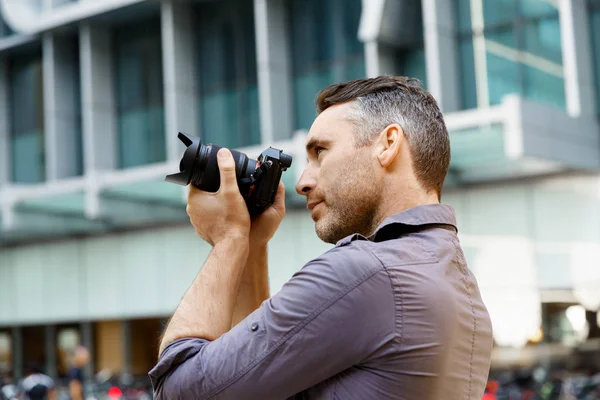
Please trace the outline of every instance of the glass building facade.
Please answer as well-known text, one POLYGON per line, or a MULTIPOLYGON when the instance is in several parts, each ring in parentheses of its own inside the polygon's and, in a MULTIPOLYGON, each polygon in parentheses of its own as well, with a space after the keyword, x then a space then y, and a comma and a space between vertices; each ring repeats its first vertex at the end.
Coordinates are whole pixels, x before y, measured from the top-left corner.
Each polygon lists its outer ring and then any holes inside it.
POLYGON ((487 1, 455 0, 455 7, 457 14, 457 40, 462 92, 462 109, 469 109, 499 104, 503 96, 510 93, 517 93, 525 98, 564 109, 565 105, 564 73, 562 63, 561 38, 558 8, 551 2, 540 0, 503 0, 487 1))
POLYGON ((195 7, 195 20, 196 62, 199 80, 199 99, 198 103, 200 124, 200 135, 203 141, 229 147, 240 147, 258 144, 261 140, 260 131, 254 15, 253 0, 226 0, 215 2, 203 2, 195 7))
POLYGON ((361 11, 361 0, 290 0, 288 7, 289 41, 291 50, 294 109, 294 129, 309 129, 315 116, 314 101, 318 91, 332 83, 361 78, 365 76, 364 48, 357 35, 361 11))
POLYGON ((115 62, 117 123, 118 129, 118 167, 125 168, 164 161, 166 157, 165 148, 165 133, 161 31, 160 16, 145 21, 117 28, 113 34, 113 41, 115 62))
POLYGON ((41 48, 37 47, 13 54, 8 59, 8 73, 10 112, 10 141, 12 181, 16 183, 38 183, 45 180, 44 112, 43 76, 42 69, 42 59, 41 48))

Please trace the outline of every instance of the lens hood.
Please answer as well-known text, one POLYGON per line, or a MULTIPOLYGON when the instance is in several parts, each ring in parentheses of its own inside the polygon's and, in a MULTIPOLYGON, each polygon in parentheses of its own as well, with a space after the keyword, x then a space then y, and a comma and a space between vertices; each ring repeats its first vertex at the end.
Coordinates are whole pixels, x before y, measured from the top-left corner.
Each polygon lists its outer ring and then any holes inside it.
POLYGON ((165 177, 165 181, 179 185, 186 186, 190 183, 193 173, 194 163, 198 156, 198 153, 201 147, 201 142, 199 138, 187 136, 187 135, 179 131, 178 137, 184 144, 186 146, 186 150, 185 150, 179 166, 180 172, 178 173, 168 175, 165 177))

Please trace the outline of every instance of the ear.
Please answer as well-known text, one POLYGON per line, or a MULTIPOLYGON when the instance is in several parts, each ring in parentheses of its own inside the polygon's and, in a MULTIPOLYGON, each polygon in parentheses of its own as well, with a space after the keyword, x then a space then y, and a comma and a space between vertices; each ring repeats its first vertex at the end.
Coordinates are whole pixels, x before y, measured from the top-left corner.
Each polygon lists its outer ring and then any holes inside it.
POLYGON ((379 134, 377 150, 377 157, 381 165, 385 168, 389 167, 398 157, 400 154, 406 138, 402 129, 398 124, 390 124, 379 134))

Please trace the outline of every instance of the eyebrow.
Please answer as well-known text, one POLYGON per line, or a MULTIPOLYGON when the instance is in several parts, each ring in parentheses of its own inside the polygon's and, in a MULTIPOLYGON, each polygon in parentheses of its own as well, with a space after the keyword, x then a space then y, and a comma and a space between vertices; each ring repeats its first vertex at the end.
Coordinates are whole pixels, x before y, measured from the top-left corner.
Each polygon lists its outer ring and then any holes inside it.
POLYGON ((323 147, 327 147, 331 145, 331 141, 329 140, 320 139, 316 138, 310 138, 306 145, 306 152, 308 153, 312 152, 315 148, 323 147))

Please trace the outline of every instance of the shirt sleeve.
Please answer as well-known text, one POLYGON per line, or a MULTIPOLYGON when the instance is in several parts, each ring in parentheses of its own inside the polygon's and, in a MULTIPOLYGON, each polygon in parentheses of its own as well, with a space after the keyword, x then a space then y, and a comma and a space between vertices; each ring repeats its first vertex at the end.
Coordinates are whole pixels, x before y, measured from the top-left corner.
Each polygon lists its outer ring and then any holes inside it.
POLYGON ((394 299, 389 276, 377 258, 357 243, 343 247, 337 247, 307 264, 288 281, 277 294, 267 300, 254 312, 224 335, 212 342, 196 338, 186 338, 171 343, 162 353, 157 364, 149 373, 155 392, 156 399, 247 399, 279 400, 288 398, 352 366, 365 361, 379 348, 394 338, 394 299))

